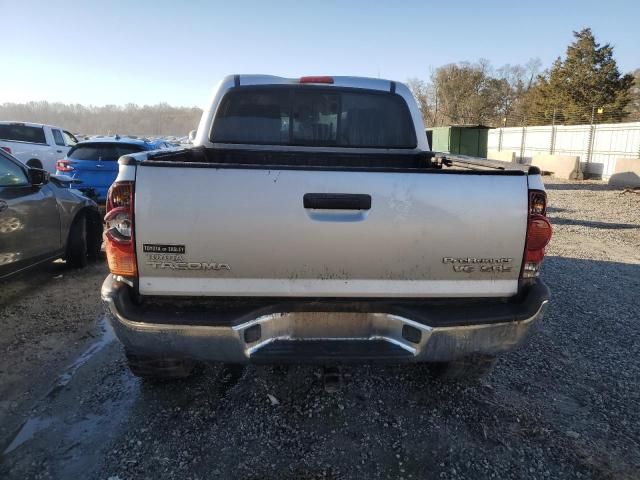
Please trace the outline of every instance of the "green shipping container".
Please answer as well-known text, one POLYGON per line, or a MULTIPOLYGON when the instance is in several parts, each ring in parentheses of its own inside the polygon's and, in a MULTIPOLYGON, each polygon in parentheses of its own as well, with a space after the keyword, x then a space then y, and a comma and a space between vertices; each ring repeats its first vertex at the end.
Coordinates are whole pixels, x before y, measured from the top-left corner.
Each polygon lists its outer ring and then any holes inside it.
POLYGON ((487 158, 488 127, 480 125, 452 125, 454 126, 443 127, 427 128, 426 132, 432 151, 456 154, 487 158))

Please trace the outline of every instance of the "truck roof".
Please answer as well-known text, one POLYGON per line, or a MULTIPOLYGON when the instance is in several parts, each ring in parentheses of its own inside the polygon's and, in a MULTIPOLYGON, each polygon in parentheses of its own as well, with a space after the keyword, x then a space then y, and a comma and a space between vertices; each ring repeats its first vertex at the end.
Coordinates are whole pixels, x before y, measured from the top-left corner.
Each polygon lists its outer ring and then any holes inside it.
POLYGON ((315 84, 325 84, 329 86, 361 88, 384 91, 389 91, 394 85, 400 83, 391 80, 376 78, 352 76, 305 76, 297 78, 290 78, 270 75, 254 74, 236 74, 226 76, 222 82, 225 83, 231 81, 237 86, 258 85, 288 84, 295 85, 302 83, 315 84))
POLYGON ((63 128, 58 126, 46 124, 28 122, 20 121, 14 121, 8 120, 10 121, 0 121, 0 124, 5 125, 16 125, 34 127, 46 127, 64 130, 63 128))

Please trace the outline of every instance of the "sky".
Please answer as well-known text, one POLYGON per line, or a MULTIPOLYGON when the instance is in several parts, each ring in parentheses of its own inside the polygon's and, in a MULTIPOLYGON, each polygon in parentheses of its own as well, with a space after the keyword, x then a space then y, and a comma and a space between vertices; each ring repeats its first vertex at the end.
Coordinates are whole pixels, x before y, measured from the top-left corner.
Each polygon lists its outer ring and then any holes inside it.
POLYGON ((526 63, 530 58, 539 58, 545 68, 565 52, 574 31, 591 26, 599 43, 612 43, 621 72, 640 68, 640 29, 636 28, 640 4, 638 0, 561 0, 509 1, 473 0, 405 1, 347 0, 183 1, 89 0, 82 1, 0 0, 0 66, 0 103, 43 100, 96 105, 136 103, 140 105, 164 102, 178 106, 202 106, 208 101, 214 85, 227 74, 258 73, 294 77, 323 74, 369 76, 404 81, 410 78, 427 79, 431 69, 449 63, 487 59, 495 66, 526 63))

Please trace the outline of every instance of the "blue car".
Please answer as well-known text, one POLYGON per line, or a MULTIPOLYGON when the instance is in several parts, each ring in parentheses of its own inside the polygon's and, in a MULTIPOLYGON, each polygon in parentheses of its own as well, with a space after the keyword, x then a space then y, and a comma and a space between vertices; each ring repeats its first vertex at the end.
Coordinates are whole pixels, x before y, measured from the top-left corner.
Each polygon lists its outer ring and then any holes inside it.
POLYGON ((98 137, 78 143, 69 150, 65 158, 57 161, 56 166, 57 172, 81 181, 77 188, 92 198, 100 205, 104 205, 109 187, 115 181, 118 171, 117 159, 124 155, 145 151, 168 148, 172 146, 163 140, 150 140, 117 135, 113 137, 98 137))

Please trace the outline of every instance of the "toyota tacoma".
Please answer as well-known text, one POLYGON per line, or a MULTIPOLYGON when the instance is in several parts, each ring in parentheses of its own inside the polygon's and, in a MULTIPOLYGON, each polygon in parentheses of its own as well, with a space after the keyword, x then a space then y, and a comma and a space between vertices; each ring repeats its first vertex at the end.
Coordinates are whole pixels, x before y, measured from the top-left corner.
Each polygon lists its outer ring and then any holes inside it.
POLYGON ((220 82, 202 116, 192 147, 121 156, 118 177, 108 193, 105 223, 105 243, 110 272, 101 289, 112 324, 124 348, 132 372, 142 377, 177 377, 189 374, 195 362, 255 363, 318 362, 322 364, 377 361, 434 363, 445 375, 482 376, 492 365, 496 355, 516 347, 544 313, 550 293, 538 276, 545 248, 551 237, 543 183, 536 167, 430 152, 417 103, 405 84, 381 79, 327 76, 292 79, 259 75, 230 75, 220 82))

